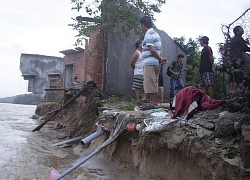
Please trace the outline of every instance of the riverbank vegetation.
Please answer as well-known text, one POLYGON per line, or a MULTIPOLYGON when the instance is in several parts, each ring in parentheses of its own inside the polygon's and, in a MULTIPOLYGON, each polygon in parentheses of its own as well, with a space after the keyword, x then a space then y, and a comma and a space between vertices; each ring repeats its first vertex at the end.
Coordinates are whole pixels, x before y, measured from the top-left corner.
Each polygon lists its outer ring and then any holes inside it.
POLYGON ((0 99, 0 103, 6 103, 19 104, 32 105, 36 105, 42 100, 40 95, 28 94, 23 94, 19 95, 9 97, 1 98, 0 99))

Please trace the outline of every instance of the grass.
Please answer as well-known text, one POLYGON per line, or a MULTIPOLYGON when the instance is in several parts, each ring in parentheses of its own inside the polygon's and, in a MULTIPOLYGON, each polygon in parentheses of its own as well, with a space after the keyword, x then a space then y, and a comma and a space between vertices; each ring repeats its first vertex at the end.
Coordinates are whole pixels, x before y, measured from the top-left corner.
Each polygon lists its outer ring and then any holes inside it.
POLYGON ((205 135, 201 137, 196 137, 192 139, 193 143, 195 141, 208 140, 215 140, 213 139, 217 138, 217 136, 213 134, 211 135, 205 135))
POLYGON ((113 96, 109 97, 104 103, 106 104, 113 105, 117 106, 115 107, 124 111, 130 111, 134 110, 135 105, 135 101, 129 97, 124 97, 113 96))

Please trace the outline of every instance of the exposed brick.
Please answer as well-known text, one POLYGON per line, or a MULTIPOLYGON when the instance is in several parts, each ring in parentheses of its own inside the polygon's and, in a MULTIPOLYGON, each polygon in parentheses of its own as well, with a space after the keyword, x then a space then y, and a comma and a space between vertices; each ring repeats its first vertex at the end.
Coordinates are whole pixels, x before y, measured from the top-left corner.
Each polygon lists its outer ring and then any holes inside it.
POLYGON ((96 83, 99 89, 102 87, 102 82, 103 74, 102 76, 103 68, 104 51, 103 38, 103 33, 100 29, 96 31, 91 33, 89 40, 85 40, 85 50, 84 52, 76 53, 65 55, 64 60, 64 65, 68 65, 73 64, 73 75, 77 75, 80 82, 86 82, 90 80, 94 80, 96 83))

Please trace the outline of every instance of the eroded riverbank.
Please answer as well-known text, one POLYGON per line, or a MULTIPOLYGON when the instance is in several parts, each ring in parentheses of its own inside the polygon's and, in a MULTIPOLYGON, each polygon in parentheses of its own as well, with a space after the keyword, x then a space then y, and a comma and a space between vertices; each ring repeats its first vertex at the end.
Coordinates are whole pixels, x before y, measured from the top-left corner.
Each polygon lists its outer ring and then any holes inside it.
MULTIPOLYGON (((143 133, 139 131, 131 132, 125 130, 109 145, 100 153, 91 159, 72 173, 74 178, 82 178, 86 176, 86 167, 88 170, 90 164, 96 161, 105 162, 103 167, 110 163, 110 169, 104 173, 103 170, 99 178, 108 179, 120 179, 126 177, 123 179, 152 179, 156 180, 167 179, 180 179, 184 180, 189 179, 219 179, 236 180, 240 179, 244 180, 249 178, 248 170, 243 168, 239 152, 237 139, 217 137, 213 129, 211 121, 219 118, 219 113, 223 111, 220 107, 212 111, 206 111, 194 117, 192 126, 181 125, 177 123, 172 126, 167 131, 160 133, 153 133, 149 132, 143 133), (229 158, 228 153, 235 156, 229 158)), ((98 118, 92 118, 89 122, 88 113, 92 114, 97 111, 87 110, 76 101, 67 111, 61 114, 56 121, 63 126, 64 136, 68 136, 72 132, 76 135, 81 135, 85 137, 96 131, 98 118), (69 131, 69 128, 75 130, 76 121, 80 124, 78 131, 69 131)), ((109 133, 93 141, 89 148, 76 147, 82 149, 79 155, 83 158, 90 152, 103 143, 109 137, 109 133)), ((106 109, 119 109, 119 104, 114 106, 107 106, 106 109)), ((59 169, 61 173, 67 166, 63 165, 59 169)), ((237 113, 232 116, 241 116, 237 113)), ((99 111, 99 116, 101 115, 101 111, 99 111)), ((125 112, 128 114, 132 112, 125 112)))

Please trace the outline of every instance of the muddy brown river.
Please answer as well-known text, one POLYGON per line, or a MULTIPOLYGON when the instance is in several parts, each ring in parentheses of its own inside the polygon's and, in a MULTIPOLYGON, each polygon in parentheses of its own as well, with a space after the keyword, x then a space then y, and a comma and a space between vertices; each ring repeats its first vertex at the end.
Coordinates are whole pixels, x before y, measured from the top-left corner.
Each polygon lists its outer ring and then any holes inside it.
MULTIPOLYGON (((58 141, 57 137, 58 133, 57 131, 49 129, 45 127, 36 132, 32 132, 33 129, 41 123, 39 120, 31 118, 34 114, 36 106, 30 105, 21 105, 0 103, 0 150, 0 180, 49 180, 50 173, 52 169, 56 169, 61 174, 85 157, 90 153, 85 150, 80 146, 76 146, 68 148, 64 148, 56 146, 52 146, 52 143, 58 141)), ((69 174, 62 179, 65 180, 69 180, 73 179, 84 180, 108 180, 113 179, 125 180, 141 179, 133 172, 117 170, 115 166, 111 163, 104 161, 101 154, 98 154, 69 174)))

